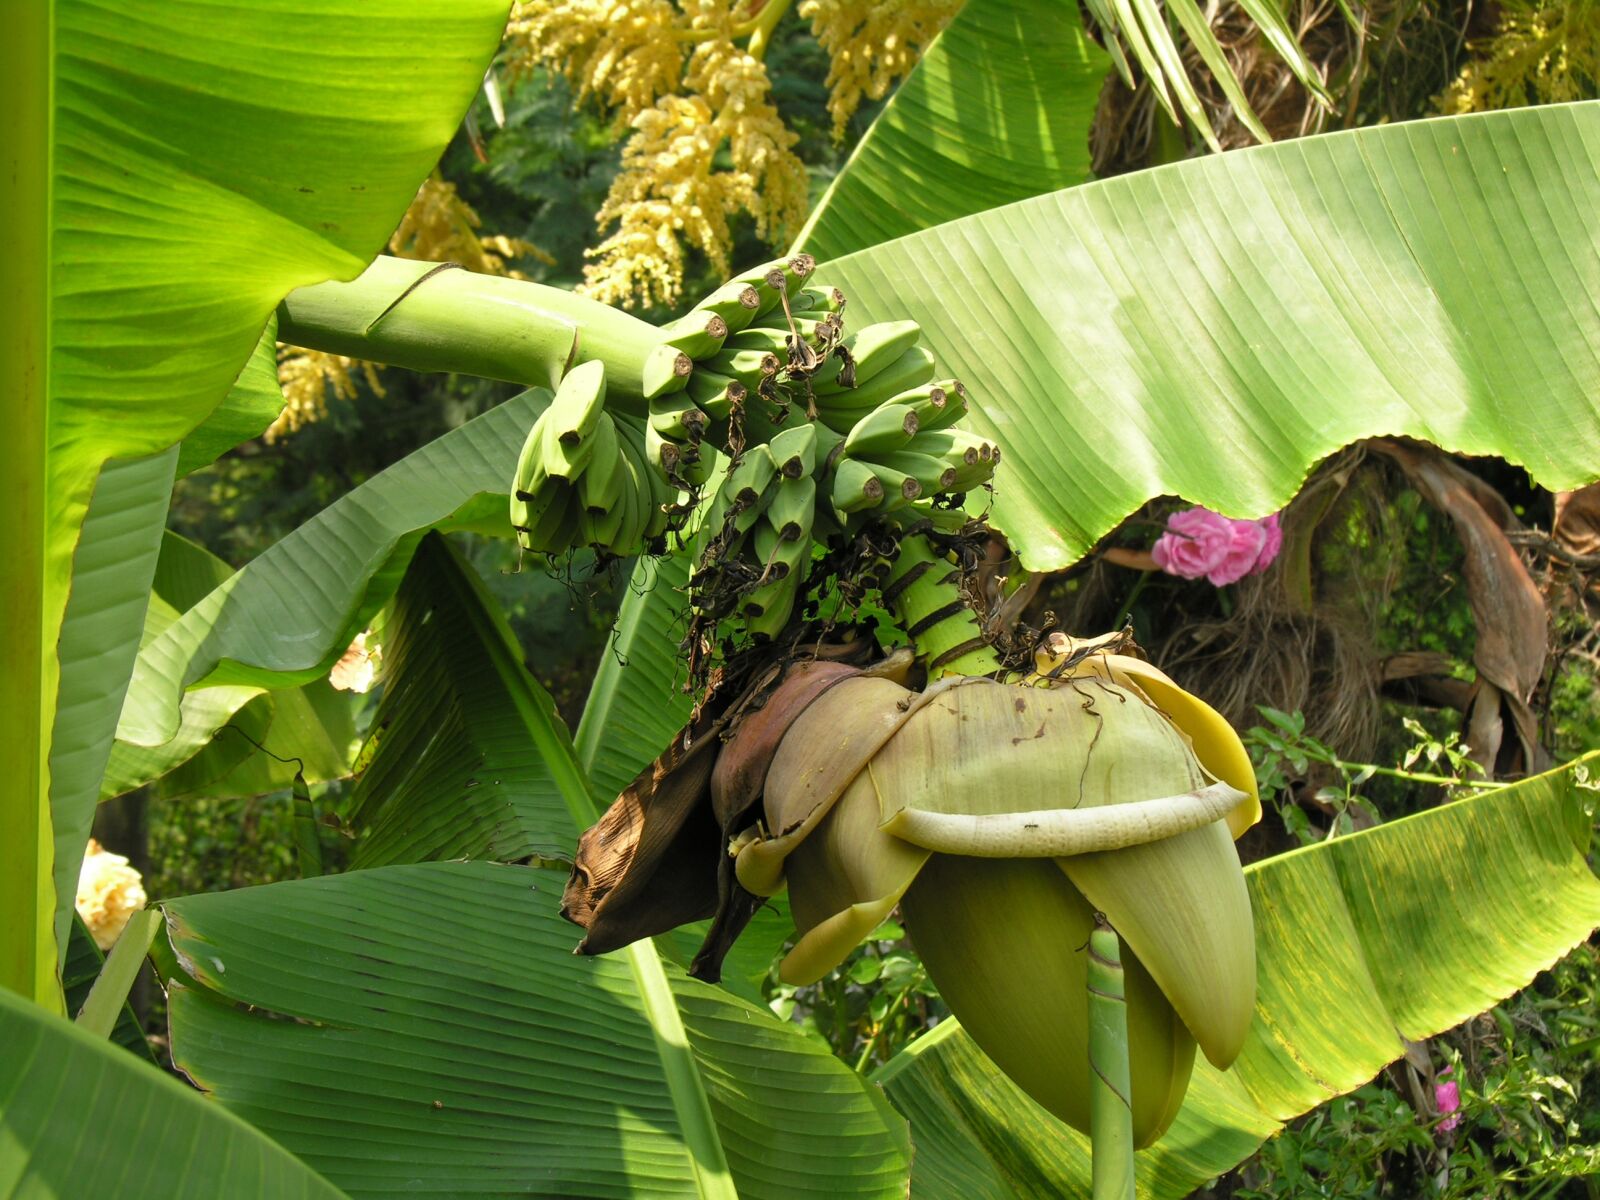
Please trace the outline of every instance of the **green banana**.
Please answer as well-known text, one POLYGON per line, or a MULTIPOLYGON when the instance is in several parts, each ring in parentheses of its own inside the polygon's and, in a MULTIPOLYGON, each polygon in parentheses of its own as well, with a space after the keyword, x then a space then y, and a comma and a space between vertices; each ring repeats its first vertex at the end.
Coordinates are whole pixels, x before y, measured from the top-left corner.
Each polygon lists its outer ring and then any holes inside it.
POLYGON ((693 359, 704 359, 719 351, 731 332, 725 319, 714 313, 706 314, 692 314, 664 339, 663 344, 681 351, 693 359))
POLYGON ((665 439, 679 443, 698 444, 704 436, 708 421, 707 416, 684 391, 655 397, 648 401, 649 422, 665 439))
POLYGON ((849 514, 874 508, 883 501, 885 493, 882 484, 869 466, 861 461, 844 457, 838 462, 833 474, 830 497, 833 507, 841 513, 849 514))
POLYGON ((995 447, 980 436, 959 428, 943 429, 930 431, 923 427, 904 449, 943 459, 954 467, 972 467, 991 461, 995 447))
POLYGON ((844 454, 853 458, 868 458, 904 448, 918 432, 919 426, 915 411, 908 406, 890 403, 881 406, 860 419, 851 429, 844 441, 844 454))
POLYGON ((873 460, 873 467, 881 465, 903 473, 916 481, 922 494, 951 492, 959 477, 958 470, 943 459, 907 450, 901 450, 880 455, 873 460))
POLYGON ((690 313, 665 327, 671 331, 696 327, 700 313, 718 315, 732 332, 746 327, 756 317, 761 301, 760 293, 748 283, 736 280, 720 286, 699 302, 690 313))
POLYGON ((779 579, 772 579, 753 590, 742 599, 741 608, 747 630, 754 638, 770 640, 780 635, 788 624, 803 576, 801 572, 792 572, 779 579))
POLYGON ((693 361, 688 354, 674 346, 664 343, 654 347, 646 357, 642 370, 642 389, 645 400, 683 389, 693 368, 693 361))
POLYGON ((593 451, 592 435, 605 411, 605 372, 603 363, 597 360, 576 366, 563 377, 549 406, 536 424, 542 437, 537 457, 546 475, 575 481, 587 466, 593 451))
POLYGON ((958 381, 947 381, 943 386, 943 402, 941 403, 931 395, 927 401, 918 403, 917 409, 922 429, 929 431, 944 429, 956 424, 968 414, 968 399, 965 387, 958 381))
POLYGON ((614 422, 609 415, 603 415, 593 434, 593 453, 589 464, 577 481, 579 495, 587 513, 600 514, 616 508, 628 480, 622 462, 622 457, 614 422))
POLYGON ((914 403, 904 397, 908 394, 921 395, 936 369, 933 355, 921 346, 915 346, 903 352, 897 361, 867 383, 854 389, 816 391, 812 398, 820 421, 844 434, 864 415, 886 402, 914 403))
POLYGON ((746 386, 735 379, 706 370, 696 369, 690 377, 686 391, 696 405, 711 421, 723 421, 729 418, 734 408, 743 403, 748 393, 746 386))
POLYGON ((893 511, 921 497, 922 487, 915 478, 901 471, 877 462, 866 463, 878 479, 884 490, 884 498, 882 505, 883 511, 893 511))
POLYGON ((842 346, 846 352, 843 356, 836 352, 811 375, 813 388, 819 392, 834 390, 849 390, 870 380, 896 363, 904 352, 914 346, 920 336, 920 327, 913 321, 873 323, 843 341, 842 346))
POLYGON ((816 483, 810 476, 796 478, 782 477, 766 510, 766 520, 785 541, 808 540, 816 508, 816 483))
POLYGON ((786 478, 793 479, 811 475, 815 467, 817 443, 816 427, 811 422, 803 422, 786 428, 771 438, 769 445, 772 457, 779 470, 786 478))
POLYGON ((737 380, 747 388, 753 390, 757 389, 763 380, 775 375, 781 364, 777 355, 768 351, 754 350, 729 350, 725 349, 707 361, 706 366, 714 373, 737 380))

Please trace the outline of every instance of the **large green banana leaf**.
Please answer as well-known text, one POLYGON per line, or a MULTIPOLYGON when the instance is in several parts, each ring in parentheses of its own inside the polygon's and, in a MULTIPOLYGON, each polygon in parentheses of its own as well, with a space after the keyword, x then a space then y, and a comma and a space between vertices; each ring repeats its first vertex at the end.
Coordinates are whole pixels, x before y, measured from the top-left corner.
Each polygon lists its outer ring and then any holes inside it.
POLYGON ((362 767, 342 817, 362 837, 352 852, 352 866, 367 867, 461 858, 511 862, 533 859, 570 861, 580 829, 589 823, 594 811, 581 770, 575 764, 570 737, 549 696, 525 668, 515 637, 474 571, 439 533, 424 536, 396 595, 384 631, 385 685, 362 767))
MULTIPOLYGON (((102 801, 152 783, 158 799, 176 800, 200 794, 221 798, 260 795, 290 786, 296 772, 314 784, 348 775, 355 736, 351 697, 332 688, 324 677, 301 686, 263 694, 258 687, 231 687, 196 690, 183 696, 180 731, 174 739, 153 748, 115 741, 99 787, 102 801)), ((169 530, 162 536, 141 646, 148 646, 178 619, 180 614, 226 583, 235 570, 215 554, 169 530)))
POLYGON ((1454 451, 1507 457, 1549 488, 1573 487, 1600 475, 1600 306, 1600 101, 1387 126, 1298 140, 1096 182, 961 219, 829 263, 818 276, 846 290, 854 317, 918 319, 932 350, 974 393, 972 424, 1004 446, 993 516, 1032 569, 1066 566, 1148 498, 1173 493, 1234 515, 1261 515, 1284 504, 1316 461, 1348 442, 1376 434, 1410 434, 1454 451))
MULTIPOLYGON (((52 853, 54 824, 81 822, 99 783, 88 765, 68 765, 72 794, 51 795, 51 737, 59 693, 89 690, 63 681, 57 656, 80 528, 103 465, 110 459, 145 459, 186 438, 224 399, 280 297, 295 286, 357 274, 381 244, 456 126, 498 41, 505 0, 476 0, 442 9, 413 0, 335 0, 312 7, 275 0, 238 7, 219 25, 215 6, 181 0, 154 6, 123 0, 56 0, 18 6, 0 43, 0 102, 6 133, 0 196, 22 236, 4 271, 12 318, 6 323, 3 383, 8 397, 0 469, 15 502, 0 534, 9 583, 0 593, 0 768, 9 782, 0 806, 8 846, 0 870, 0 984, 59 1007, 58 900, 52 871, 69 880, 82 847, 52 853), (361 55, 317 52, 359 43, 361 55), (74 809, 57 822, 51 807, 74 809)), ((95 632, 94 641, 119 628, 122 642, 103 645, 103 692, 114 690, 138 636, 138 622, 118 620, 95 632)), ((91 623, 97 598, 85 596, 78 619, 91 623)))
POLYGON ((555 871, 484 863, 445 863, 381 868, 173 901, 165 905, 173 949, 189 973, 169 981, 173 1059, 208 1092, 353 1195, 383 1197, 416 1192, 469 1196, 619 1197, 669 1195, 771 1198, 904 1195, 909 1164, 903 1124, 876 1090, 797 1028, 659 962, 648 944, 599 959, 572 955, 573 928, 557 914, 563 876, 555 871))
POLYGON ((292 687, 326 674, 354 637, 393 594, 423 533, 432 528, 486 527, 509 531, 504 499, 523 439, 549 397, 547 392, 530 390, 428 444, 356 488, 239 570, 180 616, 139 654, 117 732, 119 739, 140 746, 161 746, 180 731, 183 690, 198 681, 247 689, 292 687))
POLYGON ((19 1200, 62 1200, 92 1197, 120 1200, 173 1200, 177 1198, 247 1197, 251 1200, 336 1200, 344 1194, 243 1121, 122 1048, 0 989, 0 1150, 0 1191, 19 1200))
POLYGON ((815 209, 794 246, 826 260, 976 212, 1080 183, 1090 178, 1089 131, 1111 60, 1084 32, 1077 6, 1042 0, 970 0, 925 53, 873 123, 815 209))
MULTIPOLYGON (((1227 1074, 1199 1063, 1184 1106, 1169 1134, 1137 1157, 1141 1200, 1174 1200, 1243 1160, 1288 1120, 1365 1082, 1404 1051, 1401 1038, 1424 1040, 1495 1004, 1585 939, 1600 921, 1600 885, 1585 860, 1590 826, 1573 766, 1362 832, 1253 864, 1245 870, 1255 916, 1259 990, 1255 1022, 1241 1057, 1227 1074)), ((1089 1142, 1039 1108, 994 1067, 953 1022, 947 1022, 894 1058, 874 1076, 910 1121, 914 1140, 913 1195, 930 1200, 979 1196, 1088 1197, 1089 1142)))
MULTIPOLYGON (((190 1076, 355 1195, 445 1188, 452 1194, 785 1196, 903 1194, 908 1167, 904 1128, 873 1088, 798 1030, 665 964, 649 940, 599 960, 571 954, 580 932, 558 915, 564 873, 523 867, 457 863, 383 868, 174 902, 166 907, 180 976, 169 995, 175 1059, 190 1076)), ((568 853, 578 830, 597 814, 568 735, 472 570, 436 534, 422 541, 389 620, 388 692, 350 818, 366 836, 357 861, 375 864, 425 856, 568 853)))

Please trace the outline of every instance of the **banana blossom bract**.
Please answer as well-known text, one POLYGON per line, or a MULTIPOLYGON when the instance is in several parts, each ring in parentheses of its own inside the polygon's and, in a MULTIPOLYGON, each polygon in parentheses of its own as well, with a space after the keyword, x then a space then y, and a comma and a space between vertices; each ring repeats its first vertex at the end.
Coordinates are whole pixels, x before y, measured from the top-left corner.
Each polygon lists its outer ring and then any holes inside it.
POLYGON ((783 737, 766 778, 763 822, 731 847, 740 884, 763 896, 787 887, 800 938, 779 969, 787 983, 812 983, 841 962, 898 904, 917 949, 948 1004, 978 1045, 1042 1106, 1079 1129, 1088 1128, 1086 945, 1096 912, 1104 913, 1125 941, 1135 1139, 1141 1147, 1156 1140, 1174 1120, 1186 1090, 1196 1045, 1221 1069, 1240 1052, 1255 1006, 1255 957, 1250 904, 1234 840, 1261 815, 1251 764, 1236 734, 1218 713, 1142 660, 1115 654, 1052 658, 1044 654, 1037 673, 1015 684, 956 676, 916 694, 887 679, 859 676, 838 681, 807 707, 783 737))

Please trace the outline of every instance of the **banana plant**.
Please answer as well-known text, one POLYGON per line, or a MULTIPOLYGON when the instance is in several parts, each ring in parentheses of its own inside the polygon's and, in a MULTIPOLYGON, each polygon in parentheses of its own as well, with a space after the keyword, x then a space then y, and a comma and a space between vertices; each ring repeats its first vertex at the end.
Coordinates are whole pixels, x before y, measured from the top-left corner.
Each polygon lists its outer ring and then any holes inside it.
MULTIPOLYGON (((853 565, 889 591, 927 666, 961 678, 998 669, 950 578, 954 563, 934 550, 960 544, 964 518, 945 498, 981 485, 992 474, 998 497, 992 516, 1032 567, 1058 567, 1149 496, 1169 492, 1241 514, 1279 506, 1319 455, 1368 432, 1410 432, 1454 449, 1503 453, 1552 487, 1593 476, 1600 436, 1587 416, 1600 333, 1588 298, 1596 289, 1595 182, 1580 164, 1600 136, 1593 105, 1360 132, 1022 198, 992 211, 942 211, 937 203, 905 219, 924 228, 819 267, 801 248, 770 268, 732 282, 664 330, 556 291, 384 260, 347 284, 440 137, 353 126, 350 142, 389 138, 392 157, 365 154, 382 201, 347 198, 350 235, 262 213, 310 217, 318 202, 298 197, 356 185, 332 168, 289 196, 287 182, 305 173, 292 120, 274 126, 268 154, 249 135, 221 165, 278 165, 272 208, 246 210, 226 229, 234 254, 277 247, 270 266, 220 282, 191 265, 175 292, 230 303, 199 339, 187 327, 153 329, 160 306, 137 288, 165 286, 130 259, 118 318, 137 335, 183 337, 208 379, 113 448, 108 424, 51 495, 62 511, 79 512, 101 460, 181 439, 239 376, 238 396, 259 388, 265 310, 294 284, 279 320, 285 337, 429 371, 453 368, 526 385, 561 385, 558 401, 530 392, 414 456, 221 584, 154 637, 140 655, 119 729, 129 744, 159 747, 183 728, 184 694, 225 689, 300 687, 391 597, 413 555, 428 569, 415 589, 451 576, 437 549, 418 549, 428 528, 515 526, 529 551, 562 550, 576 542, 617 552, 668 535, 706 646, 730 623, 779 644, 816 598, 800 586, 811 543, 836 548, 866 538, 853 565), (882 518, 902 526, 897 545, 867 536, 882 518)), ((702 1194, 903 1193, 907 1159, 898 1123, 866 1089, 771 1020, 686 977, 638 940, 601 962, 572 960, 556 937, 554 890, 546 871, 454 864, 379 865, 461 851, 537 860, 574 834, 590 801, 564 731, 552 727, 499 631, 481 636, 498 683, 474 698, 513 714, 544 754, 519 765, 546 780, 486 807, 511 833, 482 829, 486 814, 445 802, 482 782, 458 768, 491 760, 493 723, 432 751, 405 736, 371 754, 375 773, 346 819, 376 834, 368 868, 235 895, 169 904, 163 958, 192 1075, 351 1193, 391 1188, 386 1166, 418 1146, 442 1179, 469 1167, 475 1187, 500 1186, 495 1159, 470 1163, 476 1137, 524 1150, 529 1129, 549 1151, 515 1160, 524 1182, 544 1167, 547 1194, 619 1194, 672 1180, 702 1194), (643 1095, 595 1066, 596 1105, 571 1102, 606 1038, 581 1035, 591 1013, 609 1016, 653 1072, 643 1095), (364 1097, 382 1112, 366 1128, 364 1161, 342 1159, 325 1123, 364 1097), (831 1144, 802 1097, 844 1097, 852 1156, 831 1144), (575 1111, 592 1142, 609 1130, 597 1173, 573 1166, 561 1140, 575 1111), (425 1046, 467 1053, 475 1084, 451 1091, 425 1046), (763 1121, 785 1132, 781 1154, 742 1112, 762 1098, 763 1121), (317 931, 327 957, 307 956, 285 929, 317 931), (511 1077, 503 1074, 507 1031, 525 1030, 511 1077), (535 1077, 559 1047, 565 1087, 535 1077), (791 1085, 778 1102, 757 1093, 777 1071, 791 1085), (442 1000, 426 986, 437 967, 457 986, 442 1000), (370 1136, 384 1126, 406 1140, 386 1145, 370 1136), (511 1103, 497 1114, 482 1108, 487 1093, 511 1103), (326 1070, 330 1047, 348 1079, 326 1070)), ((1480 893, 1436 922, 1439 937, 1458 937, 1515 907, 1503 900, 1520 883, 1485 838, 1538 847, 1570 885, 1542 913, 1534 949, 1491 966, 1460 963, 1449 1000, 1407 1015, 1407 1032, 1472 1012, 1585 935, 1594 924, 1593 879, 1567 829, 1574 817, 1569 788, 1545 804, 1518 789, 1458 807, 1394 857, 1418 894, 1453 863, 1440 843, 1498 862, 1480 893)), ((224 68, 272 112, 280 82, 252 72, 226 44, 176 64, 148 45, 145 72, 104 83, 112 62, 74 6, 58 4, 58 60, 73 66, 59 87, 75 117, 36 128, 44 169, 12 175, 34 202, 53 186, 61 263, 86 260, 73 220, 97 194, 73 191, 82 144, 111 95, 131 114, 198 114, 179 133, 205 131, 216 111, 205 102, 155 104, 204 86, 224 68)), ((38 656, 64 603, 63 665, 95 650, 126 663, 142 617, 158 536, 114 536, 118 493, 97 488, 88 514, 108 533, 77 543, 78 578, 127 555, 117 620, 96 620, 91 588, 63 598, 74 516, 19 549, 25 577, 51 582, 41 620, 8 621, 8 648, 38 656)), ((1096 930, 1097 980, 1114 987, 1120 971, 1144 1016, 1095 1036, 1096 1060, 1114 1084, 1165 1002, 1173 1064, 1183 1055, 1180 1025, 1216 1060, 1250 1061, 1250 1034, 1205 1028, 1181 993, 1201 978, 1169 964, 1195 952, 1136 932, 1152 919, 1124 911, 1116 921, 1133 958, 1096 930)), ((633 666, 612 672, 579 732, 591 765, 626 785, 614 814, 650 792, 655 775, 627 782, 677 731, 683 703, 649 690, 675 675, 664 640, 638 635, 654 610, 644 601, 630 609, 633 666), (646 711, 664 736, 611 745, 608 718, 646 711)), ((311 80, 330 105, 388 121, 390 109, 434 113, 465 103, 488 15, 439 18, 424 33, 408 12, 381 31, 391 54, 426 41, 437 65, 409 108, 351 75, 311 80)), ((828 842, 836 792, 798 846, 745 780, 752 825, 709 824, 683 917, 718 910, 736 881, 773 877, 828 842)), ((1181 720, 1175 780, 1189 792, 1128 795, 1148 837, 1170 840, 1237 823, 1251 812, 1247 793, 1181 720), (1201 823, 1191 830, 1167 822, 1176 810, 1201 823)), ((10 976, 44 1000, 47 909, 43 855, 5 876, 29 903, 10 976)), ((1094 654, 1036 680, 1173 706, 1143 665, 1083 679, 1094 654)), ((1296 1046, 1296 1061, 1334 1087, 1377 1069, 1395 1047, 1296 1046)), ((981 1179, 986 1164, 961 1141, 991 1126, 931 1122, 917 1159, 981 1179)), ((1061 874, 1091 873, 1093 855, 1147 849, 1081 838, 1115 823, 1093 805, 1057 821, 1070 837, 1061 874)), ((80 384, 90 309, 62 302, 40 325, 46 347, 61 326, 61 378, 80 384)), ((1195 1108, 1089 1118, 1099 1142, 1130 1151, 1195 1108)), ((1280 960, 1262 913, 1295 912, 1292 873, 1250 897, 1258 918, 1251 951, 1270 983, 1280 960)), ((1314 971, 1263 994, 1267 1021, 1335 1002, 1314 971)), ((35 779, 50 687, 22 691, 21 778, 35 779)), ((90 727, 75 769, 90 802, 62 801, 69 819, 85 823, 108 748, 90 727)), ((1315 1089, 1240 1085, 1264 1097, 1262 1129, 1322 1097, 1315 1089)), ((396 689, 389 728, 434 730, 420 707, 435 688, 396 689)), ((848 888, 810 892, 809 934, 861 903, 848 888)), ((143 512, 183 452, 147 458, 120 478, 139 482, 143 512)), ((903 1112, 928 1106, 915 1060, 886 1080, 903 1112)), ((12 450, 42 480, 44 405, 12 450)), ((222 178, 179 177, 177 193, 198 206, 227 184, 229 198, 249 194, 222 178)), ((879 811, 920 827, 1017 813, 879 811)), ((300 44, 269 6, 249 48, 300 44)), ((968 1044, 954 1024, 917 1057, 931 1070, 968 1044)), ((49 835, 37 788, 18 825, 25 850, 49 835)), ((408 658, 424 673, 462 665, 420 636, 408 658)), ((18 64, 52 63, 44 27, 26 29, 18 64)), ((1358 852, 1318 857, 1322 870, 1359 875, 1374 868, 1358 852)), ((174 181, 170 163, 137 156, 122 177, 174 181)), ((52 430, 72 430, 88 402, 63 400, 48 414, 52 430)), ((1133 1187, 1125 1154, 1103 1156, 1118 1195, 1133 1187)), ((774 710, 765 756, 774 765, 791 732, 774 710)), ((171 382, 135 372, 120 383, 146 399, 171 382)), ((970 857, 971 836, 937 846, 901 839, 936 854, 970 857)), ((924 72, 918 87, 940 100, 961 84, 924 72)), ((1005 1055, 978 1007, 972 1036, 1005 1055)), ((693 758, 695 738, 670 745, 667 766, 693 758)), ((1038 686, 1016 703, 1045 706, 1061 689, 1038 686)), ((717 954, 747 909, 709 933, 717 954)), ((482 629, 483 596, 455 589, 482 629)), ((256 413, 247 398, 223 407, 231 423, 256 413)), ((717 815, 690 804, 676 830, 717 815)), ((127 197, 109 169, 88 182, 127 197)), ((198 462, 230 432, 192 442, 198 462)), ((591 876, 576 898, 601 908, 591 876)), ((584 839, 593 851, 617 822, 584 839)))

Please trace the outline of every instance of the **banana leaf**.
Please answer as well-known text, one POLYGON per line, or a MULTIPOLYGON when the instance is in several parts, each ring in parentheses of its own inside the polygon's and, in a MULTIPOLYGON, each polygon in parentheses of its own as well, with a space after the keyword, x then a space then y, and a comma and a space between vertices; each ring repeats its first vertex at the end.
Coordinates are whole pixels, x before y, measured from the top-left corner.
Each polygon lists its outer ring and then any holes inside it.
MULTIPOLYGON (((1589 936, 1600 921, 1600 883, 1585 861, 1591 827, 1578 763, 1371 829, 1253 864, 1245 869, 1256 922, 1257 1014, 1244 1050, 1230 1073, 1199 1063, 1182 1110, 1169 1133, 1137 1158, 1140 1200, 1175 1200, 1242 1161, 1293 1117, 1361 1085, 1404 1052, 1402 1038, 1421 1040, 1452 1027, 1513 993, 1589 936)), ((874 1075, 914 1130, 913 1194, 933 1200, 981 1195, 1088 1197, 1091 1189, 1088 1140, 1045 1113, 994 1067, 951 1020, 908 1047, 874 1075)), ((1592 772, 1600 753, 1582 760, 1592 772)))
POLYGON ((9 1197, 114 1197, 118 1200, 171 1200, 175 1197, 249 1196, 251 1200, 336 1200, 344 1194, 243 1121, 127 1051, 0 988, 0 1107, 0 1181, 9 1197))
POLYGON ((1392 125, 1297 140, 1100 181, 950 222, 829 263, 818 277, 845 289, 855 319, 916 318, 945 370, 962 378, 973 394, 971 425, 1005 447, 991 516, 1033 570, 1066 567, 1147 499, 1171 493, 1235 516, 1260 516, 1285 504, 1316 461, 1351 441, 1376 434, 1409 434, 1453 451, 1506 457, 1551 490, 1575 487, 1596 477, 1600 438, 1593 402, 1600 376, 1600 101, 1392 125))
MULTIPOLYGON (((319 677, 301 687, 264 694, 253 686, 204 689, 186 694, 181 705, 181 729, 175 738, 154 748, 114 741, 100 786, 101 801, 150 785, 156 799, 174 801, 197 795, 221 798, 256 796, 289 787, 297 771, 311 784, 341 778, 349 773, 355 737, 352 699, 319 677)), ((141 644, 146 648, 186 611, 233 576, 233 568, 203 547, 168 530, 163 534, 141 644)))
POLYGON ((579 832, 594 814, 583 775, 575 765, 570 738, 548 694, 526 670, 515 637, 474 571, 439 533, 422 539, 402 582, 385 625, 385 687, 360 770, 341 817, 361 838, 352 852, 352 867, 368 867, 458 858, 513 862, 534 859, 570 861, 579 832))
POLYGON ((392 596, 423 534, 431 528, 485 528, 510 532, 504 500, 523 438, 549 399, 546 391, 529 391, 455 429, 368 480, 284 538, 195 603, 139 653, 118 730, 118 739, 137 746, 158 747, 179 733, 183 690, 197 683, 246 689, 296 687, 326 674, 353 639, 392 596))
MULTIPOLYGON (((310 8, 275 0, 231 10, 225 30, 209 4, 54 1, 19 6, 0 44, 0 101, 8 115, 7 162, 0 193, 22 236, 5 269, 11 307, 1 359, 8 399, 0 471, 17 502, 0 529, 0 556, 17 585, 0 591, 0 653, 9 683, 0 699, 0 767, 10 782, 0 806, 9 846, 0 865, 0 984, 59 1008, 58 972, 80 842, 46 855, 57 826, 80 830, 94 806, 100 756, 140 628, 126 605, 148 582, 154 536, 105 595, 78 580, 74 630, 62 630, 75 572, 121 551, 93 549, 74 559, 85 514, 108 460, 147 460, 183 440, 219 406, 260 341, 268 316, 286 291, 330 277, 354 277, 381 245, 453 131, 498 43, 505 0, 475 0, 440 10, 413 0, 336 0, 310 8), (78 744, 52 754, 58 695, 73 705, 96 695, 78 744), (313 48, 357 45, 361 55, 319 53, 313 48)), ((156 508, 157 480, 140 493, 140 505, 156 508)))
POLYGON ((1078 8, 1045 0, 970 0, 932 44, 871 125, 814 210, 794 245, 826 260, 976 212, 1087 181, 1090 177, 1089 131, 1111 60, 1084 32, 1078 8))

